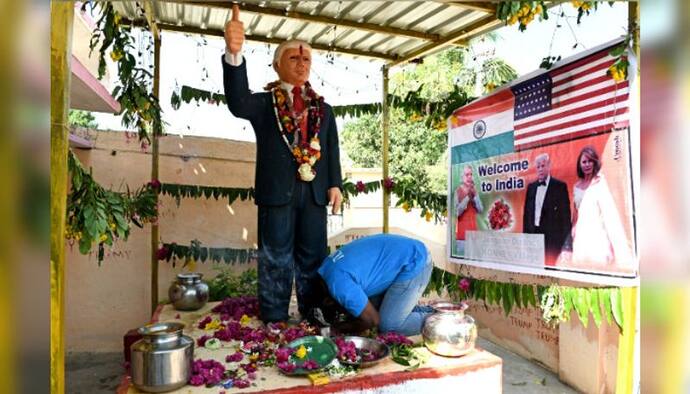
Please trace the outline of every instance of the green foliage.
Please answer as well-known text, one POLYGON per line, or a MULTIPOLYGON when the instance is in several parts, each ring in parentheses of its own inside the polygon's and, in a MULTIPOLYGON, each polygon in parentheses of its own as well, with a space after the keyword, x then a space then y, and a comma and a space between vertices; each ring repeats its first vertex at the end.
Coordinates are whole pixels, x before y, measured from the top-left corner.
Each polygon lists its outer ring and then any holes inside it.
MULTIPOLYGON (((414 188, 423 193, 446 193, 447 173, 447 157, 443 161, 447 146, 446 119, 458 108, 470 102, 476 80, 481 77, 482 84, 490 90, 517 77, 515 70, 499 59, 489 59, 481 63, 481 70, 469 69, 466 49, 454 48, 425 58, 424 62, 394 75, 391 80, 392 93, 389 97, 390 107, 390 149, 389 160, 392 177, 398 182, 415 183, 414 188)), ((361 116, 345 125, 342 135, 341 143, 355 164, 367 168, 381 166, 382 136, 381 117, 373 114, 360 115, 368 110, 380 110, 380 106, 359 105, 337 108, 340 113, 361 116)))
POLYGON ((175 198, 178 206, 181 198, 198 198, 203 197, 207 199, 213 198, 217 200, 221 197, 227 199, 230 206, 238 197, 242 201, 254 198, 254 188, 236 188, 218 187, 194 185, 190 185, 163 183, 160 188, 160 194, 167 195, 175 198))
MULTIPOLYGON (((446 215, 446 195, 434 193, 426 189, 420 188, 417 182, 406 180, 394 180, 390 191, 398 196, 398 201, 397 206, 401 206, 408 211, 412 208, 421 208, 420 217, 425 217, 428 222, 433 218, 437 222, 443 220, 446 215)), ((366 194, 376 191, 385 185, 385 180, 367 182, 363 184, 361 181, 356 184, 345 178, 343 185, 343 191, 344 201, 347 203, 351 197, 361 193, 366 194)))
POLYGON ((446 196, 448 191, 448 159, 449 150, 446 148, 443 153, 433 165, 426 167, 426 171, 429 178, 429 188, 432 193, 438 194, 446 196))
MULTIPOLYGON (((547 1, 521 0, 523 1, 501 1, 497 3, 496 15, 498 19, 503 20, 508 25, 512 25, 519 22, 519 31, 525 31, 528 25, 537 16, 542 20, 547 20, 549 16, 547 9, 547 1)), ((569 2, 577 11, 577 23, 580 24, 582 17, 596 11, 601 1, 589 1, 573 0, 569 2)), ((613 7, 614 1, 608 1, 609 5, 613 7)))
POLYGON ((98 125, 93 114, 87 111, 70 109, 69 112, 69 122, 70 126, 78 126, 91 129, 97 129, 98 125))
POLYGON ((226 247, 204 247, 199 240, 192 240, 189 246, 172 243, 164 243, 158 252, 158 256, 159 260, 165 260, 169 262, 172 260, 174 267, 177 260, 182 260, 185 267, 191 260, 204 262, 208 260, 218 263, 222 261, 227 264, 247 264, 257 259, 257 249, 242 249, 226 247))
POLYGON ((130 230, 131 223, 143 228, 143 224, 156 219, 157 213, 155 196, 157 192, 150 184, 144 186, 132 193, 128 190, 124 194, 105 189, 93 180, 92 174, 85 171, 74 154, 70 151, 68 162, 71 179, 71 188, 67 202, 67 217, 66 236, 68 240, 78 242, 80 253, 88 254, 96 242, 98 246, 98 263, 100 264, 104 256, 104 245, 112 246, 113 242, 118 239, 127 240, 130 230))
POLYGON ((622 329, 624 321, 621 294, 618 288, 577 288, 553 285, 547 287, 535 285, 500 282, 486 280, 474 279, 453 274, 434 266, 431 277, 424 294, 428 296, 433 290, 439 296, 448 295, 452 300, 471 299, 484 302, 485 305, 495 305, 502 308, 507 317, 514 308, 538 307, 541 309, 543 318, 547 323, 556 323, 569 320, 571 311, 575 310, 580 321, 587 328, 590 313, 596 326, 599 327, 604 316, 610 325, 613 318, 622 329), (466 292, 459 287, 460 280, 467 280, 470 284, 470 290, 466 292))
POLYGON ((620 45, 616 46, 609 51, 609 55, 617 58, 607 71, 607 75, 611 77, 618 82, 622 82, 628 78, 628 68, 630 64, 628 58, 628 48, 632 39, 632 35, 628 34, 620 45))
MULTIPOLYGON (((407 182, 416 181, 419 188, 426 191, 439 190, 438 186, 432 187, 428 173, 428 168, 436 164, 446 149, 447 141, 446 133, 426 127, 421 117, 407 119, 403 110, 392 110, 390 124, 390 144, 389 163, 391 177, 398 182, 407 182)), ((370 115, 365 115, 360 118, 346 124, 343 130, 341 142, 343 147, 356 165, 366 168, 381 167, 382 135, 380 116, 370 115)))
POLYGON ((477 70, 471 67, 464 67, 457 76, 457 83, 465 89, 466 94, 470 96, 474 94, 476 85, 479 78, 484 94, 488 94, 496 88, 505 84, 517 78, 517 72, 502 59, 492 58, 482 62, 477 70))
POLYGON ((549 16, 547 11, 547 7, 544 1, 500 1, 497 5, 496 15, 498 19, 505 21, 507 25, 512 25, 519 22, 519 31, 525 31, 527 26, 535 17, 539 16, 542 20, 546 20, 549 16))
POLYGON ((394 344, 390 345, 391 355, 391 359, 396 363, 407 367, 406 370, 410 371, 418 368, 428 360, 427 354, 418 351, 414 345, 394 344))
POLYGON ((446 99, 457 87, 453 79, 454 76, 458 75, 463 68, 463 64, 467 53, 465 49, 459 48, 451 48, 437 54, 430 56, 424 58, 423 62, 393 75, 391 79, 392 91, 395 96, 400 97, 404 97, 410 93, 416 93, 420 99, 429 102, 440 102, 446 99))
POLYGON ((380 167, 382 162, 382 136, 381 119, 379 115, 366 114, 355 120, 346 124, 341 132, 341 146, 348 153, 348 157, 352 159, 355 165, 367 168, 380 167))
MULTIPOLYGON (((88 1, 84 3, 82 10, 86 10, 88 6, 95 7, 100 13, 90 41, 90 48, 91 52, 98 47, 99 60, 98 75, 100 80, 106 73, 106 54, 108 53, 112 60, 117 63, 117 84, 112 93, 121 106, 122 124, 126 127, 135 127, 138 131, 139 139, 150 142, 150 132, 157 136, 163 135, 163 123, 161 117, 161 110, 158 98, 150 90, 153 78, 152 67, 148 69, 139 66, 137 59, 134 54, 137 49, 131 34, 132 26, 121 25, 121 17, 114 9, 111 1, 97 2, 88 1)), ((137 3, 137 11, 144 16, 145 10, 137 3)), ((152 46, 149 42, 147 49, 152 51, 152 46)), ((151 31, 147 21, 145 29, 151 31)), ((137 56, 141 57, 141 52, 137 52, 137 56)))
POLYGON ((557 56, 548 56, 543 58, 539 66, 541 68, 548 70, 552 68, 554 64, 561 60, 561 56, 557 56))
POLYGON ((194 88, 183 84, 179 95, 175 90, 171 96, 171 105, 173 109, 178 110, 182 102, 189 103, 193 100, 198 104, 201 101, 216 105, 225 104, 227 103, 225 96, 221 93, 215 93, 200 89, 194 88))
POLYGON ((209 301, 220 301, 226 298, 244 296, 256 296, 258 292, 258 277, 257 270, 253 268, 244 271, 238 275, 230 268, 219 266, 213 268, 219 272, 213 279, 209 281, 209 301))

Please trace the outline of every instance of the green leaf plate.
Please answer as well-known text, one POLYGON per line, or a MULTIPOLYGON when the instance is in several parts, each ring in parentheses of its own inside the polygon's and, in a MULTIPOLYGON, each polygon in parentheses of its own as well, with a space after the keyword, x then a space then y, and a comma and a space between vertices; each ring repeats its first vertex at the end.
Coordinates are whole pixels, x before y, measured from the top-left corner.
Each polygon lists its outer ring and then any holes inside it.
POLYGON ((331 339, 321 336, 304 336, 306 337, 299 338, 289 343, 287 346, 291 348, 296 349, 303 345, 308 349, 311 349, 303 359, 298 359, 296 360, 292 357, 297 367, 293 372, 287 373, 281 370, 281 372, 287 375, 304 375, 316 372, 322 369, 331 363, 336 357, 338 352, 337 347, 331 339), (315 360, 319 366, 319 368, 314 370, 307 370, 299 367, 307 360, 315 360))

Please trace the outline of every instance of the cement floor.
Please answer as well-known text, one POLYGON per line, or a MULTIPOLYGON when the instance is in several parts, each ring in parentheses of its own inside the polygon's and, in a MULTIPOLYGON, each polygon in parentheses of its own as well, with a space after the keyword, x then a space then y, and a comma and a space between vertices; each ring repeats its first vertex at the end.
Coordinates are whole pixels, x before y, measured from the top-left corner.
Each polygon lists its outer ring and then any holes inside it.
MULTIPOLYGON (((66 359, 66 392, 70 394, 110 394, 114 393, 121 380, 124 370, 122 364, 122 353, 101 353, 81 352, 69 354, 66 359)), ((512 394, 577 393, 573 389, 559 381, 557 375, 528 360, 502 348, 486 340, 479 338, 477 345, 503 359, 503 393, 512 394)))

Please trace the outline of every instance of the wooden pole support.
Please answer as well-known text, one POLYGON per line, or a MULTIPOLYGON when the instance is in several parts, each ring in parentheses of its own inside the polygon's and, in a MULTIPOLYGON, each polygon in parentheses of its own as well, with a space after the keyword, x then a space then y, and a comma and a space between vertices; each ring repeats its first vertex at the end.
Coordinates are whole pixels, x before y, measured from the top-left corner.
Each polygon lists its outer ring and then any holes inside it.
POLYGON ((68 113, 70 102, 71 62, 71 42, 74 13, 74 2, 54 1, 51 5, 51 155, 50 159, 51 167, 50 177, 51 189, 51 245, 50 278, 51 328, 50 352, 51 366, 50 383, 51 393, 62 394, 65 390, 64 361, 65 352, 64 329, 64 291, 66 207, 67 201, 68 173, 68 148, 69 144, 68 113))
MULTIPOLYGON (((389 82, 389 65, 384 65, 382 71, 383 79, 382 117, 382 132, 383 136, 382 147, 383 152, 382 159, 382 165, 383 179, 386 180, 389 176, 389 114, 390 114, 388 98, 389 82)), ((390 192, 387 188, 383 187, 383 230, 382 228, 383 233, 389 233, 389 216, 390 192)))
MULTIPOLYGON (((159 236, 159 228, 158 221, 154 221, 151 227, 151 313, 154 313, 158 304, 158 272, 159 264, 157 255, 159 236)), ((154 96, 159 97, 160 81, 160 57, 161 37, 158 35, 154 35, 154 65, 153 92, 154 96)), ((151 140, 152 146, 151 180, 159 180, 159 158, 160 154, 159 147, 159 136, 152 132, 151 140)), ((155 205, 158 207, 159 198, 157 193, 155 199, 155 205)))

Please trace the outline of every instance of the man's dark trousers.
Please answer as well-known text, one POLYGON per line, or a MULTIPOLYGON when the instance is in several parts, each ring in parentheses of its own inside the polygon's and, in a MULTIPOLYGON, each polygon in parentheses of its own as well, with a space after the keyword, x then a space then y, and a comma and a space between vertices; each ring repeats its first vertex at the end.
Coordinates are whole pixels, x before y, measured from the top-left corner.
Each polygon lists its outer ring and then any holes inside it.
POLYGON ((295 185, 292 200, 287 205, 275 206, 260 205, 258 209, 259 275, 259 295, 260 317, 264 322, 287 321, 290 296, 292 291, 293 277, 295 278, 299 313, 303 316, 322 298, 317 283, 317 270, 327 254, 327 207, 315 204, 311 189, 312 185, 306 182, 298 181, 295 185))

